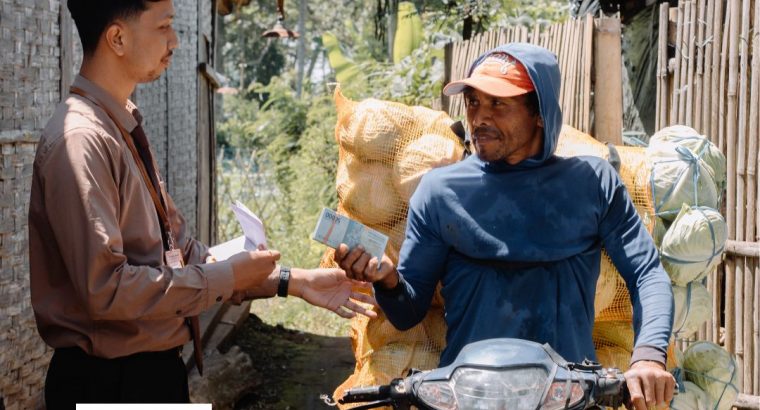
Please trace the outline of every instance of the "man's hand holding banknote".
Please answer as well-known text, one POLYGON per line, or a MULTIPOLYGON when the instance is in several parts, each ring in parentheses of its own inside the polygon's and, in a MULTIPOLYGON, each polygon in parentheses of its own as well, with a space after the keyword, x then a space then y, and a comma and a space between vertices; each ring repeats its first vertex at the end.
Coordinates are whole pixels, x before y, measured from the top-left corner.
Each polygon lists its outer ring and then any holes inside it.
POLYGON ((395 287, 398 282, 398 276, 392 262, 384 253, 388 240, 387 236, 356 221, 352 220, 329 209, 324 208, 314 232, 312 238, 329 246, 336 250, 334 259, 348 274, 353 279, 365 282, 379 282, 388 289, 395 287), (357 271, 359 266, 366 266, 361 272, 357 271))

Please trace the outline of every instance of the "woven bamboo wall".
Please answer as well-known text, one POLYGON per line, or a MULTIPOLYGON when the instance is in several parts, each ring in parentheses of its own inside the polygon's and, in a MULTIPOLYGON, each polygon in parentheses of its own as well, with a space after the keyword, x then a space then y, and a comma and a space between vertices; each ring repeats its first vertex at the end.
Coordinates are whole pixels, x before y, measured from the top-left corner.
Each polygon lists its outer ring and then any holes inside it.
POLYGON ((0 53, 3 57, 0 67, 0 397, 7 409, 24 409, 42 406, 41 390, 50 353, 37 334, 29 298, 29 280, 27 244, 27 212, 33 160, 40 131, 51 114, 60 96, 59 2, 29 2, 0 0, 0 53))
MULTIPOLYGON (((44 407, 42 396, 45 374, 52 351, 39 338, 30 304, 27 229, 28 204, 34 155, 41 132, 62 96, 62 90, 67 90, 81 62, 81 49, 76 31, 63 1, 0 0, 0 137, 0 409, 31 409, 44 407)), ((181 42, 169 71, 157 82, 141 85, 133 97, 146 118, 145 126, 155 150, 170 192, 189 223, 189 232, 195 232, 198 195, 198 117, 209 113, 199 113, 198 96, 199 38, 205 38, 213 43, 213 0, 175 0, 175 27, 181 42)))
POLYGON ((689 125, 707 136, 722 149, 727 158, 728 182, 723 211, 730 229, 725 262, 708 279, 708 289, 713 296, 714 316, 693 338, 717 342, 736 355, 743 376, 742 393, 760 396, 760 325, 760 279, 760 244, 758 238, 760 223, 757 196, 759 189, 757 175, 760 134, 760 0, 694 0, 680 2, 676 9, 663 4, 659 9, 660 29, 659 36, 657 98, 657 129, 674 124, 689 125), (676 53, 668 54, 668 46, 676 53))

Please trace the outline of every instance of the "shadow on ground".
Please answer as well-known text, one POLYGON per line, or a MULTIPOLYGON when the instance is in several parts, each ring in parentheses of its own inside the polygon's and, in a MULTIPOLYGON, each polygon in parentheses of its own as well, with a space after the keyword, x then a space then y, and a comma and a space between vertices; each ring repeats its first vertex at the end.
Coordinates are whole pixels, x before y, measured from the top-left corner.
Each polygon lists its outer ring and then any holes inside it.
POLYGON ((235 405, 235 410, 262 409, 282 410, 289 409, 330 409, 320 399, 321 394, 330 394, 353 372, 355 362, 349 337, 330 337, 312 334, 284 328, 280 325, 272 326, 262 322, 260 318, 251 313, 244 324, 220 350, 225 351, 231 346, 236 345, 251 358, 255 374, 253 386, 235 405))

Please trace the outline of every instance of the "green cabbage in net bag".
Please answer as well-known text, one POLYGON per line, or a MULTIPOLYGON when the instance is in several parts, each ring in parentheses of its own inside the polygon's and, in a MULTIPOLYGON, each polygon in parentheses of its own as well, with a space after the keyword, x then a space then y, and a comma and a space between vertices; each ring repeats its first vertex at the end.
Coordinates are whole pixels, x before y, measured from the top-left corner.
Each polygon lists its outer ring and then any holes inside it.
POLYGON ((680 212, 663 237, 660 249, 661 260, 673 283, 679 286, 685 286, 689 283, 704 277, 720 262, 727 236, 727 226, 724 218, 719 212, 713 209, 704 207, 691 207, 684 205, 680 212))
POLYGON ((673 332, 676 337, 687 337, 695 333, 703 323, 710 318, 712 309, 712 297, 704 286, 696 282, 692 282, 685 287, 677 286, 673 286, 673 290, 675 306, 673 328, 673 332))
POLYGON ((662 129, 652 136, 649 143, 650 147, 655 146, 654 150, 658 152, 675 150, 675 146, 682 146, 687 148, 702 159, 711 172, 720 193, 725 185, 726 179, 726 159, 721 150, 706 137, 700 134, 692 128, 684 125, 675 125, 662 129))
POLYGON ((671 220, 677 215, 683 204, 694 206, 704 206, 717 209, 719 193, 712 170, 708 167, 703 159, 686 147, 669 144, 649 145, 646 151, 651 171, 650 183, 655 212, 659 216, 667 220, 671 220))
POLYGON ((674 396, 670 404, 670 409, 675 410, 713 410, 713 404, 709 395, 698 386, 691 382, 685 381, 683 386, 685 391, 681 392, 674 396))
POLYGON ((725 350, 715 343, 704 341, 698 341, 691 345, 684 353, 683 369, 687 380, 693 382, 707 393, 713 401, 715 410, 730 410, 738 395, 738 388, 741 372, 732 356, 725 350))

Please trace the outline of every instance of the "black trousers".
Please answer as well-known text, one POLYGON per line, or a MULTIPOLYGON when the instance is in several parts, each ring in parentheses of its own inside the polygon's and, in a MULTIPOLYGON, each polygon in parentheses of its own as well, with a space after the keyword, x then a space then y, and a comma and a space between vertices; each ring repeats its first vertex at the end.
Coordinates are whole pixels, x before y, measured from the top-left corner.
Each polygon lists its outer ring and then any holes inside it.
POLYGON ((75 347, 55 350, 48 369, 45 388, 45 402, 48 410, 64 409, 74 410, 76 403, 189 403, 188 376, 178 347, 166 351, 138 353, 120 358, 106 359, 90 356, 80 349, 75 347))

